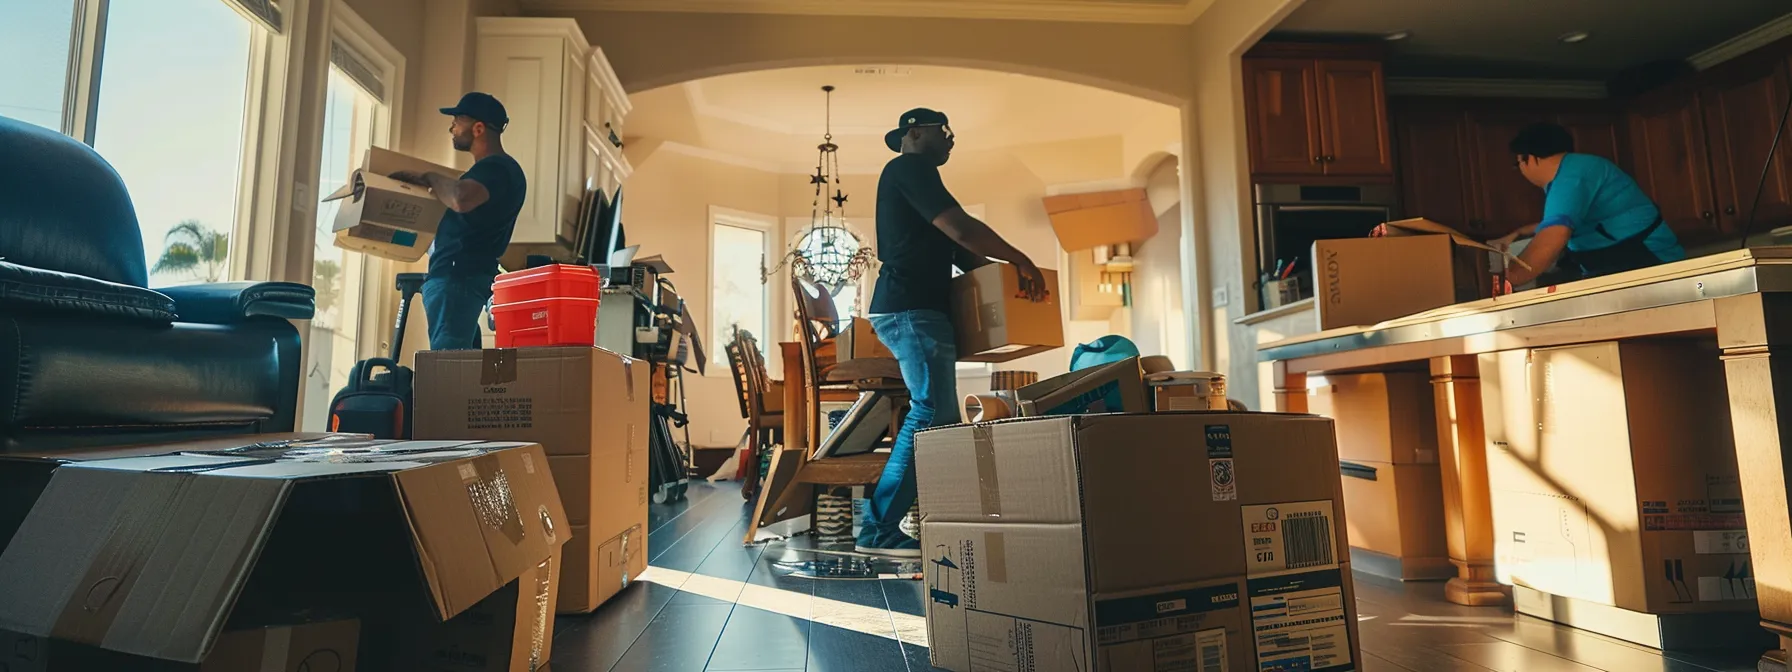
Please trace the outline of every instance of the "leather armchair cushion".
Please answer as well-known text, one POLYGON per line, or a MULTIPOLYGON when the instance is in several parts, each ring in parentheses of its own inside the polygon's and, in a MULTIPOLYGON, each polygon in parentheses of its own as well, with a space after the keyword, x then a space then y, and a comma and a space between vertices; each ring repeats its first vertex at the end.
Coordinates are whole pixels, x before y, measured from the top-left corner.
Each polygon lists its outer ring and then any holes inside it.
POLYGON ((283 390, 279 338, 291 338, 293 327, 284 320, 232 326, 182 324, 158 325, 137 321, 52 313, 26 316, 0 316, 0 361, 17 362, 16 366, 0 367, 0 435, 50 431, 122 430, 132 428, 249 425, 271 418, 290 390, 283 390))
POLYGON ((148 289, 67 273, 0 261, 0 305, 22 311, 45 311, 136 319, 166 324, 176 319, 175 302, 167 295, 148 289))
POLYGON ((209 324, 234 324, 250 318, 267 317, 296 320, 310 320, 315 314, 315 290, 307 285, 281 282, 227 282, 168 287, 158 290, 173 299, 175 313, 181 322, 209 324))

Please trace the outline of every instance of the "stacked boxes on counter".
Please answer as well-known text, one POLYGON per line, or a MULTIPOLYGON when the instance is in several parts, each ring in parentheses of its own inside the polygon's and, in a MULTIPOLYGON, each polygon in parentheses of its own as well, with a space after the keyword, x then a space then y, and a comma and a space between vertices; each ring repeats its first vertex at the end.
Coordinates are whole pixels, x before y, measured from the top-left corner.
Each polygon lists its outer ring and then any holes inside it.
POLYGON ((1334 672, 1361 669, 1354 598, 1343 533, 1345 521, 1331 420, 1312 416, 1213 412, 1037 417, 933 429, 917 436, 917 472, 923 516, 921 538, 932 664, 946 670, 1023 669, 1039 671, 1298 670, 1334 672))
POLYGON ((468 437, 477 439, 530 441, 542 445, 568 513, 570 534, 561 574, 560 611, 586 614, 609 599, 645 571, 649 473, 648 437, 650 374, 648 363, 594 347, 543 347, 508 350, 429 351, 418 354, 416 435, 420 438, 468 437))
POLYGON ((566 517, 540 445, 467 441, 375 441, 350 434, 246 436, 168 444, 40 454, 10 453, 0 460, 0 478, 10 490, 0 510, 0 606, 0 667, 11 670, 191 669, 196 670, 293 669, 524 672, 540 669, 550 657, 558 554, 567 537, 566 517))
POLYGON ((1731 630, 1757 634, 1755 590, 1723 370, 1713 344, 1692 339, 1603 343, 1482 355, 1480 365, 1495 532, 1496 570, 1502 582, 1514 584, 1517 610, 1558 621, 1605 610, 1608 623, 1636 623, 1645 626, 1606 633, 1660 648, 1714 645, 1707 634, 1676 643, 1674 627, 1659 627, 1651 616, 1697 614, 1692 623, 1716 623, 1729 614, 1739 626, 1731 630))
POLYGON ((1335 420, 1345 505, 1349 513, 1349 540, 1352 560, 1357 570, 1401 580, 1450 578, 1457 574, 1448 557, 1436 432, 1435 411, 1429 375, 1421 372, 1333 374, 1308 390, 1308 411, 1335 420))

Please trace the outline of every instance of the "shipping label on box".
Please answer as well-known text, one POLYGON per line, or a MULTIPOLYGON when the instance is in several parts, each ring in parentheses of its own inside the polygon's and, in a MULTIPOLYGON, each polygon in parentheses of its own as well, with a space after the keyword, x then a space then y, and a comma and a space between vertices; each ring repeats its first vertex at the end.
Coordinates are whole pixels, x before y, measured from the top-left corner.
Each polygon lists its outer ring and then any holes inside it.
POLYGON ((1246 537, 1247 590, 1259 670, 1317 671, 1354 669, 1350 633, 1350 611, 1346 605, 1345 572, 1335 556, 1336 540, 1333 501, 1313 501, 1241 507, 1246 537))
POLYGON ((1208 585, 1122 597, 1098 597, 1094 604, 1099 670, 1119 672, 1221 672, 1248 669, 1249 645, 1235 647, 1228 639, 1242 639, 1249 630, 1240 581, 1235 578, 1208 585))

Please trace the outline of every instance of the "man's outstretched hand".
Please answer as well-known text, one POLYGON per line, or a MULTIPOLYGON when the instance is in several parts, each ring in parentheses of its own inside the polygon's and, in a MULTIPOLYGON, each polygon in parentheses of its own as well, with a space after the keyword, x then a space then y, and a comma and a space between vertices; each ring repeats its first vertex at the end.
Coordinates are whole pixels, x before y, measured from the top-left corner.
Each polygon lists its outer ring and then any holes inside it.
POLYGON ((1021 292, 1032 302, 1041 302, 1046 299, 1050 291, 1041 270, 1029 260, 1023 259, 1016 264, 1021 292))

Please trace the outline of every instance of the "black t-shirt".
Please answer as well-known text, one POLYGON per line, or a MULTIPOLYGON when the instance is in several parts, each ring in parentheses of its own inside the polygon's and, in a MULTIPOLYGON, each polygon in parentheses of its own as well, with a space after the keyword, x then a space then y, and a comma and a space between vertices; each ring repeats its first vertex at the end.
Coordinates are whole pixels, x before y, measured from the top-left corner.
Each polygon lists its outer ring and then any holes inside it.
POLYGON ((969 253, 933 224, 935 217, 960 205, 945 188, 937 166, 927 157, 916 154, 902 154, 889 162, 882 171, 877 190, 876 226, 878 258, 882 264, 869 310, 870 314, 885 314, 916 310, 948 311, 950 282, 954 263, 967 267, 974 264, 969 253))
POLYGON ((478 161, 460 178, 476 180, 489 191, 489 200, 464 215, 450 209, 443 214, 430 255, 429 276, 473 276, 494 274, 498 269, 499 259, 508 246, 526 194, 526 179, 522 168, 515 159, 506 154, 494 154, 478 161))

